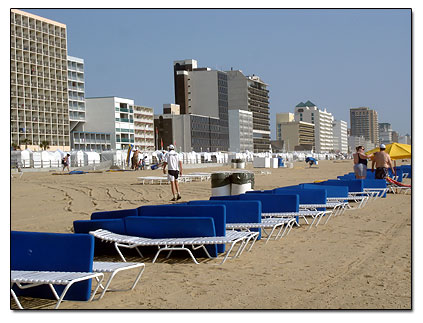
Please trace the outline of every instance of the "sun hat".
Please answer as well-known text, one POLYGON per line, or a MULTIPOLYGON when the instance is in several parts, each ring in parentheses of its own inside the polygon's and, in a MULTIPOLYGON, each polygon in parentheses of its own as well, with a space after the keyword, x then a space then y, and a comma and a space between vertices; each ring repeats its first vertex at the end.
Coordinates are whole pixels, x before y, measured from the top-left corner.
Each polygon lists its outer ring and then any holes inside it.
POLYGON ((381 149, 385 149, 387 147, 383 144, 381 144, 380 147, 381 149))
POLYGON ((168 145, 170 146, 168 147, 170 151, 171 150, 174 149, 174 145, 170 144, 172 145, 168 145))

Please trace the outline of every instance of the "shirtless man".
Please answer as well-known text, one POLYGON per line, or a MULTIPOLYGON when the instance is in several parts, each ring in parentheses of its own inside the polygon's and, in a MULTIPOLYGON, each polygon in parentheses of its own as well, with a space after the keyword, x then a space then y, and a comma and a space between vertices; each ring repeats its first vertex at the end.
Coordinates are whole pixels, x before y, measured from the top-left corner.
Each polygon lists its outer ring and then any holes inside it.
POLYGON ((390 156, 385 152, 385 148, 386 148, 384 144, 380 144, 380 150, 381 151, 374 153, 374 158, 372 161, 372 172, 374 172, 374 167, 376 163, 376 171, 375 178, 378 179, 384 179, 388 176, 388 172, 389 168, 391 169, 393 174, 395 174, 395 173, 390 156))

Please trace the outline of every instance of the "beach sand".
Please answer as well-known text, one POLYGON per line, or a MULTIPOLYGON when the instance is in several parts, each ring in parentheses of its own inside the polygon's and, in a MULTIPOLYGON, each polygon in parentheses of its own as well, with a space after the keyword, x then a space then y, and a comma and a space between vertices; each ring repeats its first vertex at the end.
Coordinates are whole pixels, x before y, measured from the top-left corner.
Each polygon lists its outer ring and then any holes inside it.
MULTIPOLYGON (((131 253, 127 260, 145 262, 146 268, 141 280, 133 291, 107 293, 102 300, 89 303, 64 302, 60 309, 411 309, 411 195, 397 194, 388 194, 387 198, 377 200, 366 205, 364 209, 348 211, 311 230, 305 225, 294 227, 288 236, 265 244, 264 240, 258 241, 250 252, 244 252, 238 259, 231 259, 219 267, 217 260, 200 259, 202 263, 196 265, 184 254, 166 259, 162 256, 155 265, 151 263, 151 257, 143 260, 131 253)), ((11 179, 11 230, 71 233, 74 220, 89 219, 92 212, 97 211, 133 208, 143 205, 167 204, 172 197, 169 185, 139 185, 138 176, 162 176, 161 170, 91 173, 80 175, 54 175, 50 172, 27 172, 11 179)), ((294 162, 294 168, 264 169, 253 169, 250 162, 246 169, 255 171, 255 189, 268 189, 318 180, 333 179, 352 170, 352 161, 325 161, 319 161, 318 167, 309 168, 306 163, 294 162)), ((211 182, 180 183, 183 202, 192 200, 209 199, 211 192, 211 182)), ((115 278, 114 284, 127 287, 134 277, 135 272, 124 272, 115 278)), ((229 166, 214 168, 189 168, 183 173, 232 170, 229 166)), ((117 254, 108 260, 120 261, 117 254)))

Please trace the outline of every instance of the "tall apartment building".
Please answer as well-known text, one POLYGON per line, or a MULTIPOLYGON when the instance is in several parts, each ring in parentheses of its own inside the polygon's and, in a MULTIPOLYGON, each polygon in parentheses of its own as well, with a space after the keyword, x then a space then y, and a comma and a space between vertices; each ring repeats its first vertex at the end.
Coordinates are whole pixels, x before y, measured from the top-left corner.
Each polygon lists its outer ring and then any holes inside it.
POLYGON ((68 56, 68 86, 69 108, 70 132, 71 149, 75 150, 90 151, 97 151, 99 152, 111 149, 111 133, 99 131, 86 131, 85 127, 86 121, 85 87, 84 66, 84 59, 75 57, 68 56))
POLYGON ((393 142, 392 139, 392 128, 390 123, 379 123, 379 140, 381 144, 389 144, 393 142))
POLYGON ((232 152, 243 152, 248 151, 253 152, 254 148, 253 137, 253 116, 252 112, 244 110, 237 110, 233 109, 228 111, 229 121, 229 150, 232 152))
POLYGON ((175 103, 180 106, 180 115, 197 115, 190 121, 194 128, 191 130, 192 147, 198 147, 204 151, 227 151, 229 147, 228 108, 228 91, 227 74, 221 71, 213 70, 209 68, 198 68, 195 60, 174 61, 175 103), (217 126, 218 130, 214 131, 217 126))
POLYGON ((67 42, 66 25, 61 23, 11 8, 10 15, 10 30, 11 34, 10 43, 10 84, 11 90, 10 94, 11 112, 11 144, 18 145, 23 149, 26 145, 33 150, 39 150, 41 142, 47 142, 51 149, 60 149, 66 151, 70 150, 70 133, 68 99, 67 42))
POLYGON ((399 142, 399 133, 395 131, 392 131, 392 142, 399 142))
POLYGON ((229 110, 233 109, 238 110, 238 109, 252 112, 253 116, 253 134, 254 152, 265 152, 270 151, 270 119, 269 96, 269 92, 267 89, 268 84, 264 83, 257 75, 250 76, 246 76, 239 70, 232 70, 227 72, 226 70, 228 82, 228 96, 229 110))
POLYGON ((295 108, 295 121, 302 121, 314 124, 315 142, 315 151, 319 153, 327 153, 333 151, 333 123, 332 125, 334 119, 331 113, 327 112, 326 109, 322 110, 318 109, 316 105, 310 101, 305 102, 307 103, 300 102, 295 108))
POLYGON ((77 130, 77 129, 82 130, 83 128, 83 123, 85 123, 85 89, 84 66, 84 60, 76 57, 68 56, 67 60, 68 66, 68 85, 69 105, 69 109, 70 131, 77 130))
POLYGON ((372 141, 375 145, 379 145, 379 137, 378 116, 376 111, 372 110, 367 107, 361 107, 357 108, 350 108, 350 114, 351 136, 364 136, 368 140, 372 141))
POLYGON ((283 142, 283 151, 302 151, 315 150, 315 143, 314 124, 302 121, 295 121, 295 115, 292 113, 278 113, 276 116, 276 122, 277 140, 283 142))
POLYGON ((347 122, 342 120, 334 120, 333 123, 333 149, 335 152, 344 153, 348 153, 348 141, 347 128, 348 130, 347 122))
POLYGON ((115 150, 126 149, 131 144, 135 144, 134 109, 134 102, 132 99, 128 99, 116 97, 98 97, 96 98, 86 98, 86 115, 85 132, 92 133, 106 133, 110 134, 110 140, 109 144, 111 150, 115 150))
POLYGON ((398 139, 398 143, 411 145, 411 136, 408 134, 407 134, 403 136, 399 136, 398 139))
POLYGON ((375 148, 375 144, 365 138, 363 137, 365 136, 349 136, 348 139, 348 145, 349 153, 355 153, 356 151, 356 147, 361 146, 362 146, 366 149, 364 150, 367 151, 374 149, 372 148, 375 148))
POLYGON ((142 151, 152 151, 155 149, 154 136, 154 113, 153 108, 144 106, 134 105, 133 108, 134 117, 133 115, 134 129, 134 145, 142 151))
POLYGON ((295 113, 277 113, 276 116, 276 140, 281 141, 282 139, 282 124, 284 123, 291 122, 295 121, 294 114, 295 113))
POLYGON ((219 118, 192 114, 164 114, 154 116, 154 128, 157 130, 156 135, 156 150, 166 149, 171 144, 173 144, 177 150, 188 152, 192 151, 199 152, 211 152, 210 147, 216 146, 213 142, 218 135, 220 130, 220 122, 219 118))

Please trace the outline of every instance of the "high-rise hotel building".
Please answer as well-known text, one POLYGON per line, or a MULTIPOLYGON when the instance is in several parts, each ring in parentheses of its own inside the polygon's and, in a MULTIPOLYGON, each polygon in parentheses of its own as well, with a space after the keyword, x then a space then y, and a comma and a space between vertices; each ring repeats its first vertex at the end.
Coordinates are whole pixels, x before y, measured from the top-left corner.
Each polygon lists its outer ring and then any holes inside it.
POLYGON ((30 148, 37 150, 42 142, 47 142, 51 149, 59 148, 66 151, 70 150, 68 94, 67 47, 66 25, 28 13, 13 8, 10 12, 11 33, 10 44, 10 81, 11 91, 10 95, 11 109, 11 144, 19 145, 22 149, 26 145, 30 148))
POLYGON ((84 59, 68 56, 68 78, 69 100, 69 108, 70 130, 82 129, 85 122, 85 89, 84 66, 84 59))
POLYGON ((332 152, 334 148, 333 141, 333 115, 325 109, 323 110, 318 109, 316 105, 310 101, 304 102, 306 103, 301 102, 295 107, 295 111, 294 116, 296 121, 302 121, 314 124, 315 142, 315 149, 317 153, 325 153, 332 152))
POLYGON ((269 96, 269 92, 267 88, 268 84, 264 83, 257 75, 250 76, 246 76, 239 70, 232 70, 227 72, 228 88, 228 105, 229 110, 238 109, 252 112, 253 120, 253 138, 254 152, 265 152, 270 151, 270 119, 269 96))
MULTIPOLYGON (((190 59, 174 62, 174 71, 175 103, 180 106, 180 115, 191 115, 189 122, 184 123, 191 126, 184 131, 190 132, 191 144, 184 144, 196 151, 227 151, 229 147, 228 104, 228 85, 227 74, 224 72, 207 68, 198 68, 196 60, 190 59)), ((183 120, 189 119, 178 117, 173 117, 183 120)), ((176 141, 178 147, 181 144, 176 141)))
POLYGON ((350 111, 351 136, 363 136, 366 140, 370 140, 374 145, 379 145, 379 133, 378 116, 376 111, 372 110, 367 107, 360 107, 358 108, 351 108, 350 111))

